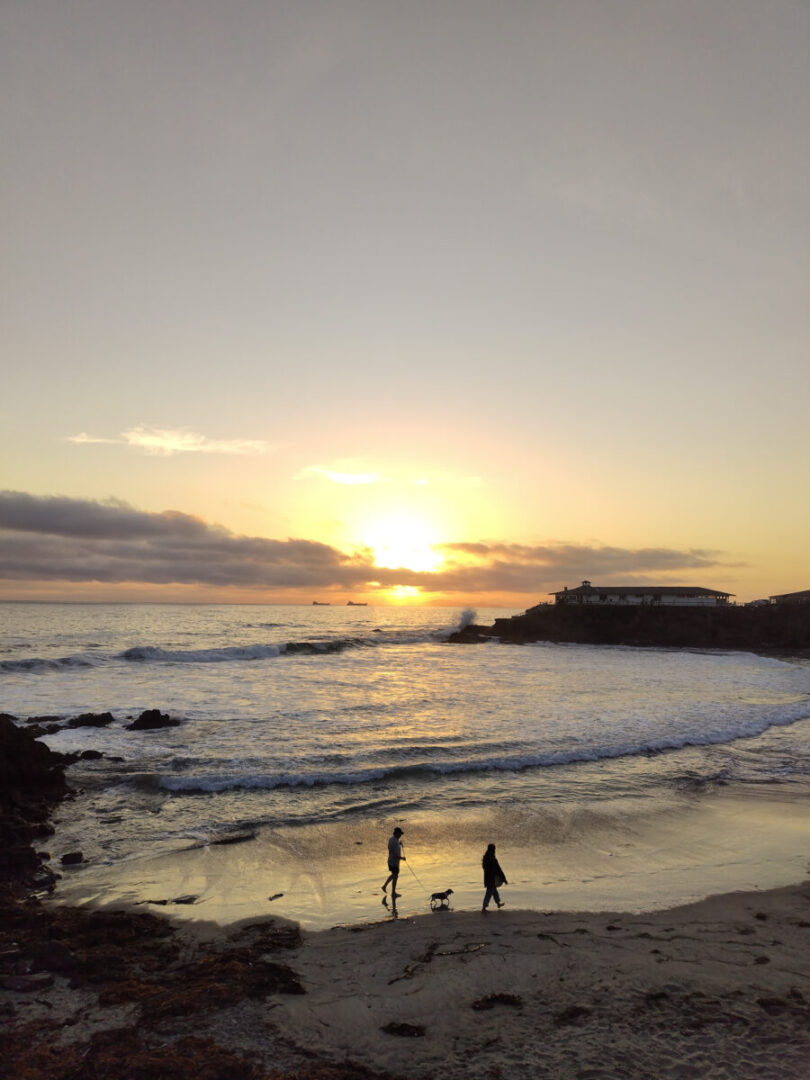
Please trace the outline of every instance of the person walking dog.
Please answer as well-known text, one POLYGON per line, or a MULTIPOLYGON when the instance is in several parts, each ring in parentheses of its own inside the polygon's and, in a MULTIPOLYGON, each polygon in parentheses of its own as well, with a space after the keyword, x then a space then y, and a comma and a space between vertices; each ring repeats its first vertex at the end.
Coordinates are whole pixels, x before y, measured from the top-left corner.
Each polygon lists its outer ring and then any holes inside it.
POLYGON ((392 886, 392 898, 397 899, 400 895, 396 890, 400 869, 400 862, 406 860, 402 850, 402 843, 400 839, 404 831, 399 827, 395 827, 393 833, 388 842, 388 863, 389 875, 382 887, 382 891, 386 894, 389 881, 392 886))

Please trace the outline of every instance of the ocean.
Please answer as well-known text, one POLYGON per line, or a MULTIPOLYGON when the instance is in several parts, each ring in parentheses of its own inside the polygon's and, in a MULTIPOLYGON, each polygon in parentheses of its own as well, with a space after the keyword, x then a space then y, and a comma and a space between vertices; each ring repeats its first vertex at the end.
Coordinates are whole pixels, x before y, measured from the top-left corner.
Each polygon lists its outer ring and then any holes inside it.
POLYGON ((270 912, 315 928, 391 916, 381 903, 388 835, 395 824, 404 829, 405 850, 398 915, 426 911, 429 892, 453 887, 455 907, 480 906, 482 850, 493 841, 510 882, 504 895, 512 907, 643 910, 699 898, 709 893, 794 883, 806 876, 810 824, 810 663, 732 652, 567 645, 449 644, 448 633, 471 619, 487 624, 508 611, 374 606, 0 604, 0 710, 22 718, 111 711, 115 721, 105 728, 66 728, 42 738, 53 750, 104 755, 72 764, 67 777, 77 794, 57 811, 56 832, 46 845, 61 876, 55 898, 74 903, 160 903, 194 895, 193 905, 165 905, 178 915, 224 921, 270 912), (180 725, 153 731, 127 731, 130 721, 151 707, 169 713, 180 725), (58 856, 74 849, 84 853, 80 866, 60 868, 58 856))

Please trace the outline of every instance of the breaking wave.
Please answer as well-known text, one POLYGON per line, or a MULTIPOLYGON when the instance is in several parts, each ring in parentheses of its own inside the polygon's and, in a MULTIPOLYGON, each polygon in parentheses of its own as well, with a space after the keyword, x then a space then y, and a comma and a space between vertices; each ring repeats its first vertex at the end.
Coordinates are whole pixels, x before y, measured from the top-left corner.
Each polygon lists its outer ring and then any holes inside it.
POLYGON ((84 655, 77 655, 59 658, 27 658, 19 660, 10 660, 0 661, 0 671, 8 673, 27 673, 40 674, 61 672, 73 669, 84 668, 90 668, 98 666, 99 661, 98 657, 91 657, 84 655))
MULTIPOLYGON (((138 645, 117 653, 80 654, 57 658, 35 657, 0 661, 0 672, 38 674, 53 673, 80 668, 98 667, 111 662, 120 661, 139 663, 183 663, 196 664, 259 661, 294 655, 318 655, 335 654, 351 649, 378 648, 382 646, 402 646, 445 642, 454 631, 463 629, 475 619, 477 613, 469 609, 460 614, 455 625, 443 628, 394 630, 378 628, 363 636, 340 637, 298 641, 272 642, 194 649, 172 649, 157 645, 138 645)), ((254 625, 269 628, 282 624, 268 623, 254 625)))
POLYGON ((224 770, 186 776, 149 774, 149 783, 174 793, 211 793, 235 790, 274 790, 280 788, 316 788, 337 785, 346 786, 431 779, 449 775, 514 772, 644 756, 693 747, 722 745, 761 734, 772 727, 783 727, 807 718, 808 706, 806 702, 776 716, 753 719, 734 728, 721 728, 700 734, 691 733, 680 738, 660 738, 608 746, 484 757, 475 759, 435 761, 307 772, 257 772, 224 770))
POLYGON ((280 654, 281 646, 275 645, 254 645, 194 650, 170 650, 155 646, 136 646, 122 652, 118 658, 134 662, 161 662, 210 663, 238 660, 256 660, 276 657, 280 654))
POLYGON ((133 662, 215 663, 235 661, 251 661, 271 659, 286 655, 303 654, 313 655, 340 652, 352 647, 361 647, 367 642, 357 639, 335 639, 323 641, 303 642, 291 642, 279 644, 262 644, 193 650, 169 650, 154 646, 140 646, 131 648, 118 655, 120 659, 133 662))
POLYGON ((339 653, 351 649, 375 648, 385 645, 397 644, 401 645, 424 643, 443 640, 450 631, 414 632, 394 632, 380 631, 379 635, 290 642, 274 644, 261 644, 193 650, 169 650, 156 646, 138 646, 129 649, 118 655, 119 659, 136 662, 215 663, 234 661, 255 661, 294 655, 315 655, 339 653))

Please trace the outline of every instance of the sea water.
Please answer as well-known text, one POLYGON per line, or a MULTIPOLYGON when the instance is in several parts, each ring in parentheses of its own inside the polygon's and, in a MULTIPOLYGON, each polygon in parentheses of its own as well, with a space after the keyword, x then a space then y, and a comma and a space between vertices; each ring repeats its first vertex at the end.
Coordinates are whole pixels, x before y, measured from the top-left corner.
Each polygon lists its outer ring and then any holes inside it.
MULTIPOLYGON (((455 887, 457 903, 479 903, 480 853, 494 841, 511 881, 509 900, 515 905, 642 908, 733 888, 786 884, 805 875, 810 828, 810 664, 736 652, 585 646, 549 643, 456 645, 446 639, 474 614, 456 609, 320 605, 304 606, 0 604, 0 710, 22 718, 110 711, 116 719, 105 728, 66 728, 43 737, 54 750, 104 755, 69 767, 69 781, 79 794, 60 808, 52 853, 80 848, 85 863, 64 875, 56 895, 75 902, 124 898, 136 902, 171 898, 154 892, 197 891, 213 915, 254 914, 276 894, 275 911, 314 927, 369 917, 384 872, 387 835, 396 823, 405 829, 410 904, 434 888, 455 887), (169 713, 180 725, 153 731, 128 731, 132 719, 149 707, 169 713)), ((475 620, 486 624, 509 612, 480 609, 475 620)))

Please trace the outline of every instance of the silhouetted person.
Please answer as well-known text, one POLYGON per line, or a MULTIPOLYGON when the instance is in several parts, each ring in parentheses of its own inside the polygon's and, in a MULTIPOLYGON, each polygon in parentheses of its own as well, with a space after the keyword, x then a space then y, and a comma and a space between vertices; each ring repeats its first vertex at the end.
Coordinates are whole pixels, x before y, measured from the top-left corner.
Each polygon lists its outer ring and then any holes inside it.
POLYGON ((399 895, 396 890, 400 867, 400 861, 406 859, 402 852, 402 844, 400 838, 403 834, 403 830, 398 827, 394 827, 393 833, 388 842, 388 868, 390 872, 388 877, 382 887, 382 890, 385 894, 389 881, 392 885, 392 898, 396 899, 399 895))
POLYGON ((486 912, 490 902, 493 897, 499 909, 503 906, 498 890, 500 886, 508 883, 495 854, 496 848, 495 844, 490 843, 487 848, 482 860, 484 875, 484 883, 486 890, 482 908, 482 912, 486 912))

